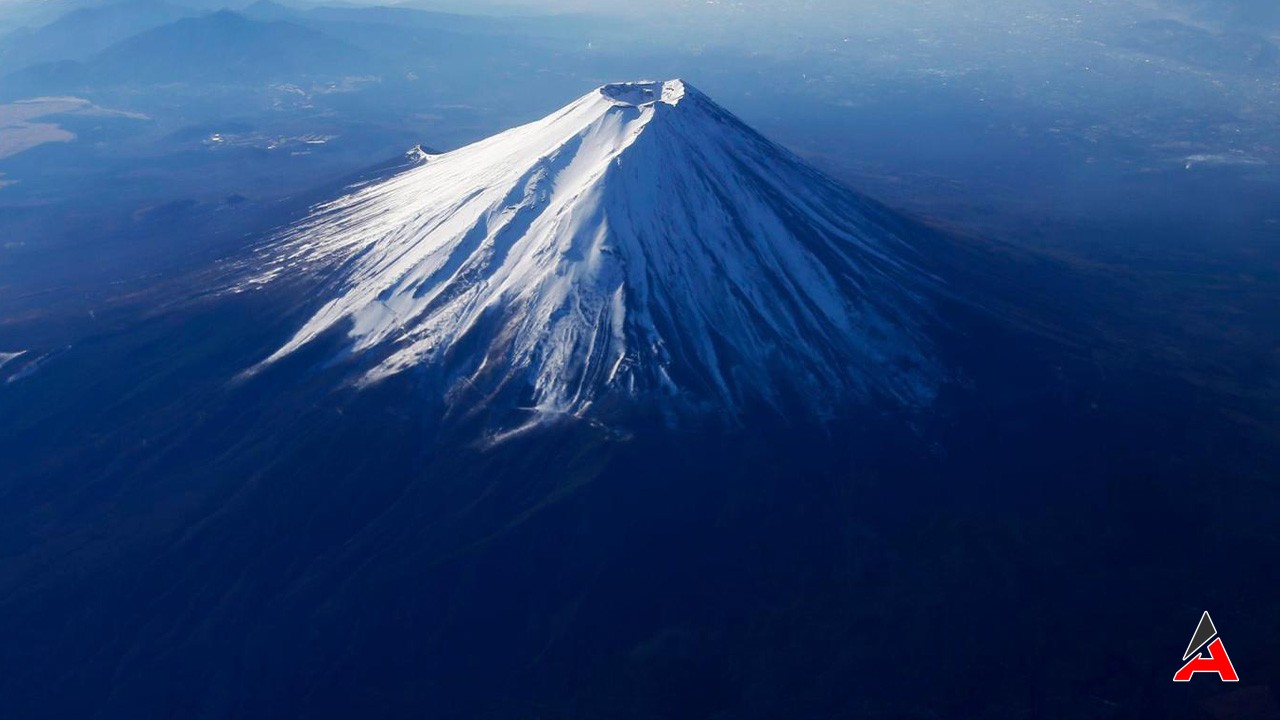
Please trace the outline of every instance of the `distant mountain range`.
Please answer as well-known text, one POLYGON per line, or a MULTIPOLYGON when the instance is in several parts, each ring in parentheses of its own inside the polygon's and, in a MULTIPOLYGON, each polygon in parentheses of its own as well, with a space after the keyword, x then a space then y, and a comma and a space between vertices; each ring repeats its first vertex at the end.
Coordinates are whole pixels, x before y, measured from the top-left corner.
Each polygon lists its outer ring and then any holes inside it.
POLYGON ((212 13, 160 0, 132 0, 118 4, 96 5, 75 10, 45 26, 22 29, 0 39, 0 94, 15 99, 23 96, 78 92, 138 84, 177 83, 255 84, 264 81, 371 74, 400 77, 437 72, 441 68, 463 68, 470 77, 482 68, 501 73, 534 57, 547 58, 557 35, 574 34, 572 19, 551 27, 542 19, 503 20, 389 7, 328 7, 297 9, 264 0, 238 11, 222 10, 212 13))
POLYGON ((46 25, 33 28, 24 28, 0 39, 0 67, 12 70, 39 63, 70 60, 85 60, 115 44, 132 36, 198 13, 189 7, 156 0, 127 0, 129 1, 74 10, 46 25))
POLYGON ((185 18, 141 32, 81 59, 36 64, 0 80, 0 91, 23 93, 73 92, 84 86, 98 87, 138 83, 259 81, 330 74, 353 74, 368 70, 373 62, 368 52, 325 34, 290 22, 253 20, 229 11, 185 18))
POLYGON ((184 19, 128 39, 95 56, 86 64, 91 72, 114 76, 128 72, 142 80, 174 80, 203 76, 215 80, 218 76, 266 78, 291 75, 357 72, 369 64, 369 55, 365 51, 319 32, 293 23, 278 21, 259 22, 229 11, 220 11, 200 17, 184 19))

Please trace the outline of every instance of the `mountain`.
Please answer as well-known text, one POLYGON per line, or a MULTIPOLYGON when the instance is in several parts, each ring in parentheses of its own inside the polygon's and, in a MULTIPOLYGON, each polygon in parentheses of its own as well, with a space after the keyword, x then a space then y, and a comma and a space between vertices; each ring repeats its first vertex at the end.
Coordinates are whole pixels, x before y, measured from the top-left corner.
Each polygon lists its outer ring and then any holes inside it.
POLYGON ((23 32, 28 29, 53 22, 60 16, 76 9, 81 3, 65 0, 16 0, 12 2, 0 4, 0 35, 12 32, 23 32))
POLYGON ((911 408, 929 404, 943 376, 932 356, 929 332, 932 279, 914 265, 915 251, 878 221, 876 207, 815 171, 680 80, 605 85, 540 120, 443 155, 422 154, 420 165, 331 202, 288 231, 270 251, 273 262, 257 281, 314 271, 325 277, 324 301, 291 339, 263 362, 272 365, 329 333, 345 335, 344 358, 365 386, 413 368, 425 370, 455 407, 532 408, 538 415, 583 414, 612 405, 740 412, 752 407, 801 408, 819 417, 880 400, 911 408))
POLYGON ((316 30, 288 22, 256 21, 227 10, 186 18, 131 36, 79 62, 66 61, 34 65, 4 78, 4 90, 10 94, 68 91, 83 87, 99 90, 105 87, 152 83, 191 82, 230 84, 314 76, 359 74, 369 69, 369 53, 316 30))
POLYGON ((142 34, 116 45, 93 58, 89 65, 95 69, 103 67, 118 69, 119 73, 139 80, 234 79, 249 77, 269 78, 296 75, 358 72, 367 57, 366 53, 322 33, 287 22, 259 22, 230 11, 221 11, 195 18, 184 19, 142 34))
POLYGON ((153 0, 130 0, 125 2, 76 9, 48 24, 34 29, 25 28, 0 39, 0 66, 11 71, 32 64, 65 60, 82 60, 134 35, 196 13, 189 8, 153 0))

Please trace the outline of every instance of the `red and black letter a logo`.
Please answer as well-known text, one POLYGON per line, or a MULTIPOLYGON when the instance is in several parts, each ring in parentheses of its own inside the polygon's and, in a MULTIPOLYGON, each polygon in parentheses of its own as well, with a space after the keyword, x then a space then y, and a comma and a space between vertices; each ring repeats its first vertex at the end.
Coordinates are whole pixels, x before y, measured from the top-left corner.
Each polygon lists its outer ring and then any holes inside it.
POLYGON ((1173 678, 1174 682, 1189 682, 1195 673, 1216 673, 1222 682, 1238 682, 1239 678, 1212 621, 1207 610, 1203 615, 1184 656, 1185 663, 1173 678))

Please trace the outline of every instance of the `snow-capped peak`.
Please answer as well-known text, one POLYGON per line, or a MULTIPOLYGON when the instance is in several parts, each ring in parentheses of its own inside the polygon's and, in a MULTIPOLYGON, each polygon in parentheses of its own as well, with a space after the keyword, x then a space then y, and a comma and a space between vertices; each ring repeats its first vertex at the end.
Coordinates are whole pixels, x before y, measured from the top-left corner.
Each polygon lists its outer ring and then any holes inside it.
POLYGON ((800 404, 821 413, 881 396, 912 406, 930 401, 937 379, 922 322, 928 311, 919 291, 929 282, 910 264, 910 248, 876 223, 866 203, 755 132, 682 80, 605 84, 545 118, 445 154, 421 154, 421 164, 324 205, 283 237, 263 278, 311 268, 327 275, 329 292, 309 322, 263 363, 272 364, 331 331, 343 332, 366 384, 415 367, 431 368, 457 402, 509 402, 546 412, 580 414, 604 400, 669 402, 680 407, 737 410, 749 404, 800 404))
POLYGON ((640 107, 661 103, 673 106, 678 105, 685 95, 686 87, 683 81, 678 78, 663 82, 635 82, 619 83, 602 86, 597 92, 618 105, 640 107))

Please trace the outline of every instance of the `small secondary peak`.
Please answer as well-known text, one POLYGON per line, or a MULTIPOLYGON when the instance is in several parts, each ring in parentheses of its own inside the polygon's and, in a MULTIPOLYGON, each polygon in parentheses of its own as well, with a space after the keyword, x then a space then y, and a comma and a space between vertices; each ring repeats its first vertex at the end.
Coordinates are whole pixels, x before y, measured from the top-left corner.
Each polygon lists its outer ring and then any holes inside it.
POLYGON ((602 86, 599 90, 600 94, 619 105, 635 107, 651 106, 659 102, 675 106, 685 97, 687 85, 680 78, 666 81, 644 81, 615 83, 602 86))

